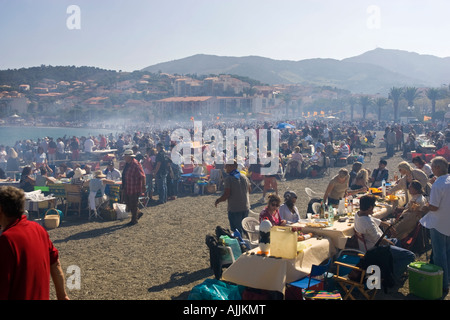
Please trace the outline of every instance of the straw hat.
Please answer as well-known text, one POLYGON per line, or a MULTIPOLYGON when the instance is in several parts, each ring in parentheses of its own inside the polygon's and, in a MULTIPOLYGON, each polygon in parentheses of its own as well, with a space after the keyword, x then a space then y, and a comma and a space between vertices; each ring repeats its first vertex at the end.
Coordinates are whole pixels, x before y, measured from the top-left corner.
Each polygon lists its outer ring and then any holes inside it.
POLYGON ((101 170, 96 170, 93 175, 94 175, 95 178, 104 178, 106 177, 101 170))
POLYGON ((76 168, 74 172, 73 178, 76 179, 80 178, 87 173, 85 172, 87 171, 80 169, 82 168, 76 168))

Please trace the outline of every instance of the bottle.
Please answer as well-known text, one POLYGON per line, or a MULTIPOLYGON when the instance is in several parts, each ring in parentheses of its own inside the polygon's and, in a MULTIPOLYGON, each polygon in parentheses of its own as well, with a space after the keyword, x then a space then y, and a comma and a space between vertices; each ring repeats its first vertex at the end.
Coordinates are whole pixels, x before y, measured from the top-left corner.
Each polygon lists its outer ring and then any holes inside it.
POLYGON ((270 232, 272 225, 270 221, 266 219, 265 219, 260 223, 259 236, 259 247, 261 251, 261 253, 267 255, 269 254, 270 246, 270 232))
POLYGON ((328 211, 328 222, 329 226, 332 226, 334 221, 334 211, 332 206, 330 205, 329 204, 328 211))
POLYGON ((386 196, 386 182, 384 178, 382 181, 382 197, 385 198, 386 196))
POLYGON ((351 215, 353 212, 353 198, 350 194, 350 196, 348 196, 348 215, 351 215))
POLYGON ((322 219, 324 218, 325 212, 325 205, 324 201, 322 201, 319 214, 319 218, 322 219))

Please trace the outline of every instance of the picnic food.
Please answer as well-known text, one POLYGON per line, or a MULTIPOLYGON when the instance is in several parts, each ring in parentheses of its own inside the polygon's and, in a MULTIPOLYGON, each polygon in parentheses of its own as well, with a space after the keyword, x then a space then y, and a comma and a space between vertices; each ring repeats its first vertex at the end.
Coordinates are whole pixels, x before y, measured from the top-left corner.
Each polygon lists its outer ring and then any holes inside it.
POLYGON ((309 234, 303 234, 299 235, 297 240, 299 241, 303 241, 308 239, 312 237, 314 235, 311 233, 307 233, 309 234))

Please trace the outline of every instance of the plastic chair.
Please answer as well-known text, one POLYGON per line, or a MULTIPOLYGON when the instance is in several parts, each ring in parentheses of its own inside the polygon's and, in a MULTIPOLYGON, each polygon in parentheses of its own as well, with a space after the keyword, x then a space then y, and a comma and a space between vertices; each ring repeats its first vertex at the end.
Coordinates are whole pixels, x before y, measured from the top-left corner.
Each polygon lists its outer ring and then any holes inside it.
POLYGON ((220 245, 218 247, 221 253, 220 258, 220 268, 223 268, 224 266, 228 266, 236 261, 235 260, 233 253, 232 248, 228 246, 224 246, 220 245))
POLYGON ((320 212, 321 203, 319 202, 314 203, 312 205, 312 209, 314 214, 319 214, 320 212))
POLYGON ((247 217, 242 220, 242 226, 244 230, 247 234, 249 239, 250 245, 253 248, 259 246, 259 229, 257 228, 260 224, 259 220, 253 217, 247 217))
POLYGON ((321 199, 323 198, 323 194, 320 194, 307 187, 306 186, 305 191, 308 196, 310 200, 313 199, 321 199))

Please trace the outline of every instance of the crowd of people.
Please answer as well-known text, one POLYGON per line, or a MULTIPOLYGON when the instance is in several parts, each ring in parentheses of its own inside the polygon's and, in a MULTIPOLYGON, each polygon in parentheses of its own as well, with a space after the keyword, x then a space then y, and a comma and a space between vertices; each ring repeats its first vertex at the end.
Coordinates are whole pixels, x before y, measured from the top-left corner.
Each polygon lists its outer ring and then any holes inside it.
MULTIPOLYGON (((401 240, 419 222, 430 231, 433 253, 432 262, 444 269, 444 292, 448 292, 448 277, 450 269, 450 221, 448 217, 450 180, 448 172, 448 160, 437 155, 429 164, 421 156, 407 161, 408 153, 414 150, 420 152, 417 144, 413 144, 417 134, 423 134, 438 148, 448 147, 450 136, 449 127, 444 123, 417 127, 396 125, 364 120, 357 123, 344 122, 332 123, 321 121, 293 121, 294 129, 280 129, 279 172, 271 176, 263 177, 267 183, 261 202, 268 202, 260 214, 260 219, 268 219, 274 225, 284 225, 297 222, 301 217, 296 205, 297 195, 293 190, 283 193, 283 202, 278 193, 277 180, 284 178, 291 164, 301 173, 303 168, 311 178, 326 165, 325 158, 337 160, 353 154, 355 158, 351 171, 343 168, 332 178, 321 200, 335 207, 346 196, 363 192, 389 181, 394 185, 387 193, 403 190, 407 196, 406 206, 397 210, 392 220, 378 221, 370 215, 374 208, 374 198, 370 194, 361 198, 360 209, 355 220, 355 229, 366 235, 368 240, 378 238, 383 232, 380 226, 396 224, 386 241, 391 245, 396 275, 400 275, 410 261, 414 259, 414 253, 401 247, 401 240), (385 129, 386 158, 380 160, 376 168, 364 168, 364 149, 374 143, 376 132, 385 129), (387 161, 396 152, 402 152, 406 161, 398 163, 398 177, 386 169, 387 161), (396 138, 400 136, 407 136, 406 140, 396 138)), ((53 278, 58 299, 69 299, 60 283, 64 281, 59 262, 58 252, 42 229, 23 218, 25 193, 38 184, 45 184, 61 178, 71 178, 72 183, 83 183, 82 177, 91 174, 90 184, 99 178, 98 189, 103 190, 104 183, 122 181, 123 201, 131 212, 131 225, 136 224, 142 214, 137 205, 139 197, 144 193, 159 204, 178 198, 178 183, 184 168, 170 159, 171 151, 178 141, 171 139, 171 128, 160 130, 134 130, 128 133, 83 137, 42 138, 35 142, 31 140, 19 141, 13 146, 0 146, 0 179, 8 179, 9 172, 20 173, 20 188, 0 187, 0 251, 9 263, 1 263, 0 288, 13 288, 0 291, 1 298, 36 299, 48 299, 48 278, 42 276, 45 272, 53 278), (22 254, 47 261, 40 270, 25 277, 13 276, 13 262, 19 258, 11 255, 10 245, 19 245, 26 247, 22 254), (106 168, 92 172, 89 163, 92 159, 91 151, 117 149, 117 160, 123 160, 123 167, 118 169, 115 161, 108 161, 106 168), (31 242, 24 243, 23 238, 30 228, 39 229, 34 233, 40 240, 35 242, 48 250, 31 253, 31 242), (33 283, 33 277, 41 277, 41 281, 33 283)), ((264 167, 248 163, 248 159, 237 159, 226 164, 214 163, 213 168, 223 170, 223 194, 215 202, 215 207, 225 200, 231 229, 242 231, 242 220, 248 216, 250 208, 251 174, 264 167)), ((205 127, 225 130, 229 126, 246 130, 255 125, 260 129, 275 129, 277 124, 269 122, 249 123, 240 121, 235 123, 207 123, 205 127)), ((192 159, 191 166, 205 168, 204 163, 199 163, 192 159)), ((27 269, 27 265, 21 265, 18 270, 23 270, 27 269)))

